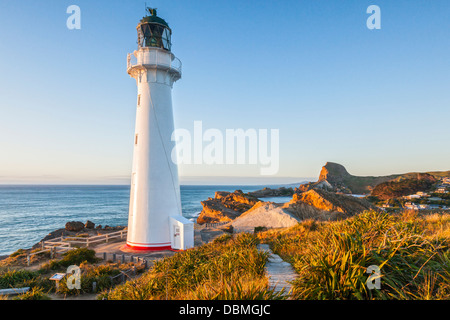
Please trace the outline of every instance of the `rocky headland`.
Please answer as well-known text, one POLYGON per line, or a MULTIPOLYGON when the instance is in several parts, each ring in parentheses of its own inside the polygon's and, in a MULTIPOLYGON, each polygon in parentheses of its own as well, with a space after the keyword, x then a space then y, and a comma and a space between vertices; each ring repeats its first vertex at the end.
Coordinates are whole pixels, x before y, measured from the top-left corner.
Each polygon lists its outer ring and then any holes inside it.
MULTIPOLYGON (((302 185, 295 189, 295 193, 304 192, 313 189, 322 189, 335 192, 350 194, 361 194, 368 195, 372 193, 376 187, 382 184, 389 185, 389 182, 400 182, 406 180, 411 180, 410 186, 415 184, 414 180, 430 181, 434 178, 436 180, 443 177, 450 177, 450 171, 440 171, 421 173, 414 172, 401 174, 395 174, 384 176, 356 176, 349 173, 343 165, 331 162, 327 162, 322 168, 317 182, 312 182, 302 185)), ((411 190, 405 190, 406 193, 416 190, 412 186, 411 190)), ((380 196, 382 187, 377 191, 380 196)), ((421 186, 419 186, 417 191, 422 191, 421 186)), ((397 186, 402 187, 399 183, 397 186)), ((419 185, 422 183, 416 183, 419 185)))
POLYGON ((284 227, 285 222, 289 221, 289 223, 296 222, 306 219, 331 220, 348 217, 362 212, 366 210, 375 209, 367 200, 348 195, 340 194, 317 188, 303 192, 299 190, 292 194, 292 198, 289 202, 283 203, 266 202, 253 196, 255 194, 263 194, 259 192, 244 193, 239 190, 231 193, 222 191, 216 192, 215 197, 202 202, 203 208, 197 220, 198 224, 230 222, 235 227, 239 226, 241 228, 254 226, 277 227, 284 227))
POLYGON ((218 191, 215 193, 215 197, 201 202, 203 208, 197 220, 198 224, 225 222, 231 221, 236 218, 259 202, 259 199, 251 195, 243 193, 241 190, 237 190, 231 193, 223 191, 218 191))
MULTIPOLYGON (((426 191, 435 185, 440 177, 450 177, 450 171, 444 172, 410 173, 381 176, 356 176, 349 173, 344 166, 328 161, 322 168, 317 181, 300 185, 296 188, 281 187, 277 189, 265 188, 256 191, 245 193, 239 190, 231 192, 216 191, 215 197, 201 202, 203 208, 197 220, 198 224, 229 222, 233 225, 243 227, 245 221, 252 225, 259 222, 262 226, 267 219, 273 221, 283 219, 292 221, 291 217, 299 221, 307 219, 326 220, 334 220, 350 217, 368 210, 377 210, 377 207, 367 200, 371 198, 388 199, 414 193, 418 191, 426 191), (292 199, 285 203, 272 203, 268 205, 263 198, 269 197, 288 196, 292 195, 292 199), (366 197, 358 197, 353 195, 362 195, 366 197)), ((282 226, 277 221, 271 225, 282 226)))
POLYGON ((249 194, 247 195, 253 196, 258 198, 273 197, 292 196, 294 193, 294 189, 291 187, 280 187, 276 189, 273 189, 268 187, 264 187, 263 189, 247 193, 249 194))
POLYGON ((308 191, 295 194, 290 202, 285 203, 282 207, 301 220, 309 219, 324 220, 334 220, 342 218, 346 218, 358 214, 367 210, 374 210, 377 208, 365 199, 347 195, 335 193, 320 189, 312 189, 308 191))

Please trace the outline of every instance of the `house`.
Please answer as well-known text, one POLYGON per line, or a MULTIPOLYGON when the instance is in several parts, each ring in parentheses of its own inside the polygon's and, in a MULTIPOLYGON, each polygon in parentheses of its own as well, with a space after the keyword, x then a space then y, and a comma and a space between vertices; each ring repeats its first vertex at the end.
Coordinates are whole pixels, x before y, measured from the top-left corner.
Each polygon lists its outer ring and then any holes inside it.
POLYGON ((415 194, 402 197, 404 198, 407 199, 419 199, 423 197, 429 197, 428 193, 420 191, 415 194))
POLYGON ((437 193, 446 194, 450 192, 446 190, 446 187, 440 187, 434 192, 437 193))
POLYGON ((406 202, 408 203, 405 203, 404 207, 406 208, 404 209, 415 210, 419 210, 419 207, 415 204, 410 202, 406 202))
POLYGON ((414 194, 412 195, 404 196, 405 199, 420 199, 421 197, 420 195, 414 194))

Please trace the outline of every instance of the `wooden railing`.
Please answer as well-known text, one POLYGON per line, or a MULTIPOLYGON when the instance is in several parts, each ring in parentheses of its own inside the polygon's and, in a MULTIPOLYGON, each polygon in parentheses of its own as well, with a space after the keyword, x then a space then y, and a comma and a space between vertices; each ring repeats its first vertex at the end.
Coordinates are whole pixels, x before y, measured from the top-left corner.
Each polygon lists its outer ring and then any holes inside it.
POLYGON ((70 250, 85 246, 86 247, 103 242, 108 242, 111 240, 119 238, 122 239, 126 236, 128 230, 121 230, 114 232, 96 236, 86 237, 65 237, 63 236, 41 242, 41 250, 31 253, 27 257, 27 264, 30 266, 31 256, 45 252, 50 252, 52 259, 56 253, 64 253, 70 250))
POLYGON ((100 242, 109 242, 109 240, 116 239, 118 238, 123 239, 126 234, 127 234, 127 230, 122 230, 114 232, 95 236, 85 237, 66 237, 62 236, 54 239, 43 241, 41 243, 43 251, 45 248, 54 247, 64 249, 70 247, 74 244, 76 245, 80 245, 88 247, 91 245, 96 244, 100 242))
POLYGON ((222 221, 224 222, 210 223, 205 223, 205 226, 208 228, 212 228, 223 225, 230 223, 230 221, 222 221))

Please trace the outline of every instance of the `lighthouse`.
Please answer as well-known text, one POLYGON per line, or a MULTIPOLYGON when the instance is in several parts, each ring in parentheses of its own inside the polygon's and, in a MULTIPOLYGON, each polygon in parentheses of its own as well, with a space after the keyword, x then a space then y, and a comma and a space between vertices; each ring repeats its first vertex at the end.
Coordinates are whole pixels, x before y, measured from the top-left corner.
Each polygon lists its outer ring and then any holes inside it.
POLYGON ((148 14, 142 18, 137 26, 138 49, 127 56, 127 73, 136 80, 137 88, 136 115, 130 196, 128 222, 127 247, 138 250, 152 250, 185 249, 193 247, 193 223, 182 216, 178 170, 177 165, 172 160, 171 154, 176 144, 171 139, 174 128, 172 101, 172 88, 174 83, 181 78, 181 63, 171 51, 172 44, 171 39, 172 31, 165 20, 157 16, 156 9, 147 8, 148 14))

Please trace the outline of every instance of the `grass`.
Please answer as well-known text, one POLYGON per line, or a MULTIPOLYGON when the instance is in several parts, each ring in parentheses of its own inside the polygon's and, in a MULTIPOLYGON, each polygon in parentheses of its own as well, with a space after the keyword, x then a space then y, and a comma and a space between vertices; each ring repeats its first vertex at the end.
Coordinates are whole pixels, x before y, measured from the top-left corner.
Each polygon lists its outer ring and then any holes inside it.
MULTIPOLYGON (((143 271, 143 266, 138 266, 133 263, 128 263, 124 264, 118 263, 110 263, 98 265, 94 264, 99 261, 95 256, 95 251, 84 248, 78 248, 65 253, 60 259, 54 259, 43 265, 42 268, 36 271, 31 271, 24 269, 6 269, 0 270, 0 289, 30 287, 29 292, 13 297, 17 300, 42 300, 49 299, 47 294, 56 292, 55 283, 48 278, 55 272, 65 272, 68 266, 72 265, 76 265, 80 267, 81 275, 81 289, 69 289, 67 285, 67 275, 59 283, 58 293, 66 295, 77 295, 87 293, 95 293, 112 288, 115 284, 112 278, 124 271, 134 267, 137 273, 143 271), (94 281, 96 285, 94 290, 94 281)), ((4 295, 1 299, 8 299, 4 295)), ((23 254, 19 252, 16 256, 23 254)))
MULTIPOLYGON (((92 250, 81 248, 68 252, 60 259, 51 261, 38 271, 16 270, 0 270, 0 288, 19 287, 31 287, 30 292, 16 299, 46 299, 49 292, 54 292, 54 283, 48 280, 49 273, 65 269, 70 265, 79 265, 82 271, 80 290, 69 290, 64 280, 60 282, 60 292, 68 295, 99 292, 98 299, 119 300, 183 299, 196 300, 270 300, 287 298, 284 292, 278 293, 269 288, 264 268, 269 254, 257 250, 256 245, 261 242, 268 243, 273 251, 292 264, 298 275, 289 294, 292 299, 374 300, 381 299, 405 299, 409 300, 450 299, 450 214, 431 214, 408 211, 397 214, 369 211, 344 220, 336 221, 324 221, 306 220, 291 228, 276 230, 260 230, 255 234, 224 235, 205 245, 177 253, 172 256, 156 261, 152 268, 138 277, 116 286, 110 279, 131 265, 112 264, 96 265, 97 260, 92 250), (367 282, 369 276, 367 272, 370 266, 377 266, 380 271, 380 289, 368 289, 367 282), (95 292, 92 287, 93 281, 98 286, 95 292)), ((22 256, 24 252, 17 252, 14 258, 22 256)))
POLYGON ((160 299, 221 300, 231 300, 254 299, 263 300, 280 299, 284 297, 268 288, 268 283, 263 270, 269 254, 257 250, 256 245, 258 241, 256 236, 249 234, 241 234, 237 236, 224 235, 206 245, 178 253, 169 258, 165 258, 155 263, 152 269, 147 272, 141 277, 103 293, 100 297, 112 300, 145 300, 160 299))
POLYGON ((43 288, 35 287, 25 293, 13 298, 13 300, 50 300, 50 297, 45 293, 43 288))
POLYGON ((27 287, 29 282, 39 276, 39 273, 26 270, 7 270, 0 273, 0 289, 27 287))
POLYGON ((370 211, 342 221, 328 222, 317 222, 310 220, 284 231, 270 231, 258 234, 261 241, 269 243, 273 251, 291 263, 298 274, 298 279, 293 283, 292 298, 300 299, 450 299, 450 254, 449 247, 450 215, 421 216, 417 213, 407 212, 396 216, 380 212, 370 211), (366 284, 368 277, 367 268, 372 265, 379 266, 381 274, 381 290, 369 290, 366 284))
POLYGON ((118 275, 123 271, 127 271, 134 267, 137 274, 143 271, 143 266, 136 267, 134 263, 127 263, 123 264, 119 263, 110 263, 103 265, 95 266, 88 263, 81 263, 79 266, 81 271, 80 284, 80 289, 74 288, 70 290, 67 284, 68 277, 70 274, 61 280, 59 286, 58 293, 71 296, 89 293, 97 293, 112 288, 116 283, 113 278, 118 275))
POLYGON ((77 248, 79 249, 74 249, 67 252, 63 254, 63 259, 57 259, 51 260, 47 263, 42 266, 41 270, 63 270, 72 265, 79 265, 84 262, 91 263, 95 263, 100 260, 95 255, 95 251, 87 248, 77 248))

